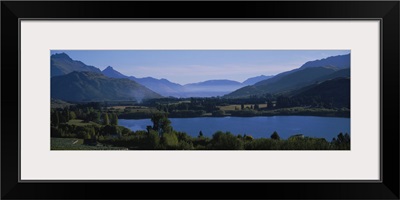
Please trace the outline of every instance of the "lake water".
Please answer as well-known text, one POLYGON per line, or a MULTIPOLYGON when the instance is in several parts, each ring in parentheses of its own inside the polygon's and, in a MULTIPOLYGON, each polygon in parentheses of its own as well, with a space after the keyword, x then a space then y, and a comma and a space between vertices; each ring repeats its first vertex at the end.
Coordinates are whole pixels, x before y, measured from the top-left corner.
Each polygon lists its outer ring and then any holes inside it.
MULTIPOLYGON (((174 130, 178 131, 185 132, 192 136, 198 136, 200 130, 204 134, 202 135, 211 137, 216 131, 229 131, 234 134, 244 134, 253 136, 255 138, 269 137, 275 131, 277 131, 281 138, 286 139, 292 135, 299 134, 303 134, 304 136, 324 138, 330 141, 340 133, 350 133, 350 118, 323 117, 309 116, 272 116, 268 117, 210 117, 188 118, 170 118, 171 124, 174 130)), ((146 126, 152 125, 151 119, 141 119, 137 120, 131 119, 119 119, 119 125, 129 128, 133 131, 142 130, 146 130, 146 126)))

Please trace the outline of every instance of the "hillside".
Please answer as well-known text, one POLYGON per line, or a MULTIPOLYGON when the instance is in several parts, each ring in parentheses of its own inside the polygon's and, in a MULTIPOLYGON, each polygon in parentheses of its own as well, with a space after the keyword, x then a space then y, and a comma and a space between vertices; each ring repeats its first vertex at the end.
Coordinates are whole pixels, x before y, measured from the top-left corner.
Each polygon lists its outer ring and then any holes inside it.
POLYGON ((232 98, 239 97, 243 97, 251 95, 258 95, 268 93, 273 94, 284 93, 292 91, 306 86, 314 83, 316 79, 326 76, 333 73, 337 71, 337 69, 330 67, 315 67, 313 68, 309 68, 302 70, 290 73, 283 76, 273 82, 269 81, 270 79, 256 83, 254 85, 241 88, 224 97, 232 98))
POLYGON ((151 77, 137 78, 133 76, 130 76, 129 79, 137 82, 158 93, 164 96, 169 97, 167 96, 178 97, 184 97, 183 91, 184 89, 182 85, 175 83, 168 81, 170 80, 164 79, 158 79, 151 77))
POLYGON ((241 83, 245 86, 252 85, 258 82, 272 78, 274 76, 270 76, 260 75, 261 76, 252 77, 247 79, 243 82, 241 83))
POLYGON ((126 100, 142 101, 144 99, 160 98, 162 96, 143 86, 131 80, 110 78, 98 73, 88 72, 73 72, 66 75, 51 77, 51 97, 54 98, 66 101, 78 102, 89 101, 103 101, 126 100))
POLYGON ((350 108, 350 78, 344 78, 340 77, 309 86, 309 87, 293 97, 294 98, 308 99, 317 98, 322 102, 331 103, 333 107, 345 107, 350 108))
POLYGON ((113 67, 109 66, 103 70, 102 73, 104 75, 111 78, 128 78, 128 76, 124 75, 121 73, 115 70, 114 69, 113 67))
POLYGON ((51 57, 51 77, 63 75, 70 73, 74 71, 88 71, 97 73, 101 73, 101 71, 97 68, 96 67, 87 65, 80 61, 72 60, 67 54, 63 53, 58 53, 60 54, 53 54, 51 57))
POLYGON ((312 67, 331 66, 341 69, 348 68, 350 68, 350 54, 348 54, 344 55, 332 56, 330 57, 318 60, 312 61, 307 62, 300 67, 300 69, 303 69, 312 67))
POLYGON ((286 94, 294 91, 303 87, 305 87, 317 82, 320 82, 339 77, 350 77, 350 54, 334 56, 318 60, 311 61, 307 62, 300 67, 289 71, 283 72, 275 76, 265 80, 258 82, 251 86, 246 86, 224 96, 225 97, 230 98, 247 97, 251 95, 259 95, 268 93, 273 94, 286 94))

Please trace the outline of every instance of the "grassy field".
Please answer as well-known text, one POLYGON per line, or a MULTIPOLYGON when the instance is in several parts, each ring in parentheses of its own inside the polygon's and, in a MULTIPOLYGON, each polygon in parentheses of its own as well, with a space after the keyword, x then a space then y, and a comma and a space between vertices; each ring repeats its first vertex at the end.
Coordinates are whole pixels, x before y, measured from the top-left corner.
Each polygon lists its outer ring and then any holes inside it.
POLYGON ((100 126, 100 125, 94 122, 91 122, 91 121, 87 123, 83 122, 83 120, 75 119, 73 120, 71 120, 66 123, 69 125, 82 126, 86 126, 91 125, 100 126))
POLYGON ((83 143, 83 139, 71 138, 51 138, 51 150, 128 150, 127 148, 119 147, 95 146, 93 146, 85 145, 83 143))

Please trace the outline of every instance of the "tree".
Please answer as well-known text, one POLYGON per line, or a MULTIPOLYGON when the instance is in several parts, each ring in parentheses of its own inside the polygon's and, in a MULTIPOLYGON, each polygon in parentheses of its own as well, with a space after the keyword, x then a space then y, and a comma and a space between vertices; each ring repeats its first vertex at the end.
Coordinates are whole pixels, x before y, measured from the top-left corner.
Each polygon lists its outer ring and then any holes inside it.
POLYGON ((175 133, 171 132, 170 133, 166 133, 162 135, 164 136, 162 137, 160 142, 168 148, 166 149, 173 149, 177 148, 179 142, 177 137, 175 133))
POLYGON ((54 111, 54 112, 51 117, 51 122, 53 126, 58 127, 59 123, 59 118, 58 111, 54 111))
POLYGON ((150 133, 151 129, 152 131, 152 126, 146 126, 147 133, 150 133))
POLYGON ((111 115, 111 119, 110 122, 111 120, 111 125, 118 125, 118 118, 117 113, 116 115, 115 113, 111 115))
POLYGON ((252 141, 254 138, 251 136, 246 135, 246 137, 244 139, 247 141, 252 141))
POLYGON ((164 134, 162 133, 167 133, 172 131, 172 127, 170 126, 171 122, 168 118, 166 113, 156 113, 152 115, 151 120, 153 123, 153 130, 156 130, 159 134, 161 136, 164 134))
POLYGON ((255 104, 254 107, 255 110, 258 110, 259 108, 259 104, 255 104))
POLYGON ((273 107, 273 102, 270 100, 268 100, 267 103, 267 107, 268 109, 272 109, 273 107))
POLYGON ((241 110, 245 109, 244 108, 244 104, 241 104, 241 110))
POLYGON ((210 147, 213 149, 222 150, 239 150, 243 149, 243 145, 242 140, 238 138, 229 132, 223 133, 225 132, 219 131, 217 131, 217 132, 213 134, 210 147))
POLYGON ((70 116, 69 109, 68 108, 64 108, 64 110, 63 114, 65 118, 65 122, 68 122, 70 120, 70 116))
POLYGON ((275 130, 271 136, 271 139, 278 140, 280 140, 280 137, 276 131, 275 130))
POLYGON ((155 130, 151 130, 148 134, 144 139, 144 143, 143 144, 145 147, 145 149, 154 149, 159 145, 160 141, 160 139, 157 132, 155 130))
POLYGON ((342 150, 346 149, 350 149, 350 135, 348 133, 344 134, 343 133, 339 133, 337 137, 338 138, 333 138, 332 143, 332 144, 336 146, 336 149, 340 149, 342 150))
POLYGON ((104 113, 103 116, 103 125, 109 125, 110 123, 110 122, 109 118, 108 113, 104 113))
POLYGON ((198 139, 199 138, 203 137, 203 134, 201 130, 199 133, 198 139))
POLYGON ((76 115, 74 111, 70 111, 69 114, 70 117, 69 117, 72 121, 72 119, 76 119, 76 115))

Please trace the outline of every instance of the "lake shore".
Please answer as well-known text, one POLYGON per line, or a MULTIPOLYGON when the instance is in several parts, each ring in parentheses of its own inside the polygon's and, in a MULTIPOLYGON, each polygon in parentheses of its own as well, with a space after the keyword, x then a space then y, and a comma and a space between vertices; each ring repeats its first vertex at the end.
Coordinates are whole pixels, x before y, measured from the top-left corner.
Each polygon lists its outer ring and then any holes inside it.
MULTIPOLYGON (((174 112, 168 113, 168 118, 188 118, 211 117, 229 117, 227 116, 236 117, 248 117, 271 116, 310 116, 329 117, 333 117, 350 118, 350 110, 333 109, 317 108, 313 108, 296 107, 292 108, 287 108, 268 110, 254 111, 256 110, 242 110, 226 111, 222 113, 208 113, 192 112, 188 113, 182 112, 174 112)), ((136 112, 134 113, 122 113, 118 116, 120 120, 121 119, 149 119, 153 113, 149 112, 136 112)))
MULTIPOLYGON (((302 134, 309 137, 324 138, 329 141, 340 132, 346 133, 350 133, 350 118, 332 117, 308 116, 266 116, 244 117, 209 117, 187 118, 169 118, 171 122, 171 125, 175 131, 184 132, 193 137, 197 137, 200 131, 206 136, 210 137, 217 131, 228 131, 235 135, 242 134, 250 135, 255 138, 268 138, 276 130, 282 138, 287 138, 293 135, 302 134)), ((134 131, 146 130, 147 126, 151 126, 153 122, 149 119, 119 119, 119 125, 134 131)))

